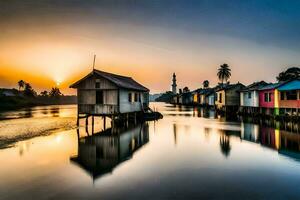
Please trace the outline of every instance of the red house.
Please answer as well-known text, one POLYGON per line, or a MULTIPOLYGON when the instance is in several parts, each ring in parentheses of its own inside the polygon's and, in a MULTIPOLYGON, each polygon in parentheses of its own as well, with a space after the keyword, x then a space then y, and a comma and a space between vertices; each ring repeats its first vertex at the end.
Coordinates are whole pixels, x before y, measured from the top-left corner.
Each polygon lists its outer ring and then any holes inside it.
POLYGON ((261 88, 259 91, 259 106, 263 108, 274 108, 275 106, 275 91, 277 87, 278 87, 283 83, 276 83, 274 84, 270 84, 266 86, 261 88))

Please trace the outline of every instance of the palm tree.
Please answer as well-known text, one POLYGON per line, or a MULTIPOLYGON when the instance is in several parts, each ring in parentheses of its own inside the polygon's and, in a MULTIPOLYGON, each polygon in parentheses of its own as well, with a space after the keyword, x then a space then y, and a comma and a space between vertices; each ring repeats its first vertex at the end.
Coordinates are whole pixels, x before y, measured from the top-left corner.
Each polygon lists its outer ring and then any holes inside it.
POLYGON ((218 70, 218 71, 217 75, 219 79, 222 83, 223 86, 224 81, 225 79, 226 83, 229 78, 230 78, 231 74, 231 70, 229 66, 227 65, 229 64, 224 63, 226 64, 222 64, 218 70))
POLYGON ((22 80, 21 80, 19 81, 18 82, 19 90, 20 92, 21 88, 24 88, 25 84, 26 83, 22 80))
POLYGON ((45 90, 44 92, 43 90, 40 94, 40 96, 47 97, 48 96, 48 92, 45 90))
POLYGON ((207 80, 203 81, 203 86, 204 88, 208 88, 209 86, 209 82, 210 81, 207 80))
POLYGON ((58 97, 62 95, 62 94, 59 89, 60 88, 54 87, 53 87, 49 93, 49 96, 52 97, 58 97))

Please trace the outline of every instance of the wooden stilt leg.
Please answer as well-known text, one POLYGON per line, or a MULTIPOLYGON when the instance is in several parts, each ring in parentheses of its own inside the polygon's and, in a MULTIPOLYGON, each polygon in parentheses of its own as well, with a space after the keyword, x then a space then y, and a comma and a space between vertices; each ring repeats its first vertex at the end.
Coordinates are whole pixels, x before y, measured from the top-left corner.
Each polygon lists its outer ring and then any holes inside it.
POLYGON ((85 126, 87 135, 89 135, 88 130, 88 115, 86 118, 85 126))
POLYGON ((94 116, 92 116, 92 136, 94 133, 94 116))
POLYGON ((106 116, 104 116, 103 119, 103 127, 105 131, 106 128, 106 116))

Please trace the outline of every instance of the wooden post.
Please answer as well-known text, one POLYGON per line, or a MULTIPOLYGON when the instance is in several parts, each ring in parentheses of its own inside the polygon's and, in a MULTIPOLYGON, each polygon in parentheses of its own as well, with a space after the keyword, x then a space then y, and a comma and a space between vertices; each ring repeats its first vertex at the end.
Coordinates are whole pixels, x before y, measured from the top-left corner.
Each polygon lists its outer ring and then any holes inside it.
POLYGON ((94 115, 92 115, 92 136, 94 133, 94 115))
POLYGON ((137 115, 135 111, 134 113, 134 124, 138 123, 137 122, 137 115))
POLYGON ((103 127, 105 131, 106 128, 106 116, 103 116, 103 127))
POLYGON ((88 117, 90 116, 86 116, 86 121, 85 124, 87 128, 88 125, 88 117))
POLYGON ((114 128, 115 124, 115 118, 114 120, 115 116, 113 114, 111 118, 112 119, 111 123, 112 129, 114 128))
POLYGON ((79 125, 79 119, 80 121, 79 116, 79 109, 77 105, 77 122, 76 123, 78 127, 79 125))
POLYGON ((85 127, 87 135, 89 135, 88 130, 88 118, 89 116, 87 114, 86 118, 85 127))

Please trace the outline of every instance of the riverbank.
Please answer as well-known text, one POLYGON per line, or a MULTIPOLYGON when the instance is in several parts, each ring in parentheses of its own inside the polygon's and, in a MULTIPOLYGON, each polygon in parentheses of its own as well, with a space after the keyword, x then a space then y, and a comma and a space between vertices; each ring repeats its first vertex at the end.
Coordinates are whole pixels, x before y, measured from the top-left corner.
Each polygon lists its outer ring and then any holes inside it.
POLYGON ((22 108, 26 108, 35 106, 54 105, 59 105, 76 104, 77 102, 77 97, 75 96, 69 96, 49 97, 44 97, 40 96, 36 97, 32 97, 14 96, 1 96, 0 99, 0 111, 5 111, 14 110, 22 108))
POLYGON ((14 111, 7 111, 0 114, 0 149, 9 147, 14 146, 17 142, 26 140, 34 137, 41 136, 51 135, 53 133, 74 129, 76 128, 76 105, 53 105, 49 106, 41 106, 33 107, 26 109, 22 109, 14 111))

